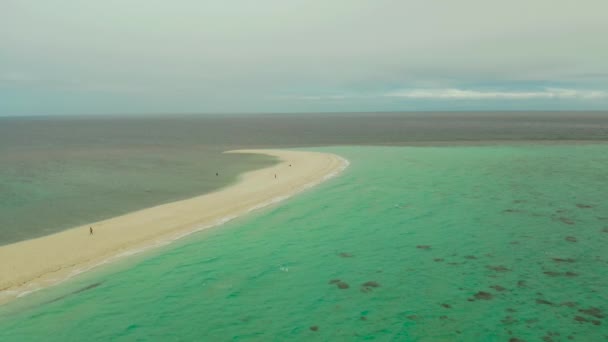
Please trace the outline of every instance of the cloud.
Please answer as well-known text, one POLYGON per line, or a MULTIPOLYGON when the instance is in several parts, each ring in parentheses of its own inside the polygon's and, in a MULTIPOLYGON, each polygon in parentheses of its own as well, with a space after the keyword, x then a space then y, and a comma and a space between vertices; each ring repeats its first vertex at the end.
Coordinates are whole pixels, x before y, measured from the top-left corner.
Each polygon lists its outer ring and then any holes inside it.
POLYGON ((384 98, 422 100, 450 100, 454 101, 463 100, 519 100, 523 101, 528 100, 552 100, 556 99, 571 100, 591 100, 608 99, 608 91, 602 90, 586 90, 562 88, 547 88, 539 90, 509 91, 504 90, 498 91, 452 88, 410 88, 406 89, 400 89, 382 93, 339 94, 325 95, 315 95, 295 96, 290 98, 295 99, 313 101, 332 101, 366 99, 380 99, 384 98))
POLYGON ((85 79, 55 79, 40 77, 30 73, 14 71, 0 73, 0 87, 17 87, 33 89, 47 88, 51 88, 57 91, 77 91, 81 93, 87 92, 115 93, 120 94, 137 93, 141 92, 141 87, 132 85, 126 82, 113 82, 93 81, 85 79))
POLYGON ((388 97, 428 100, 523 100, 546 99, 578 99, 587 100, 608 98, 608 91, 600 90, 583 90, 556 88, 547 88, 542 90, 532 91, 493 91, 475 90, 452 88, 446 88, 442 89, 408 89, 391 91, 381 96, 388 97))
POLYGON ((342 100, 351 99, 356 97, 359 98, 363 96, 343 95, 328 95, 326 96, 306 96, 286 97, 288 98, 306 100, 313 100, 311 101, 318 100, 342 100))
POLYGON ((608 33, 607 0, 585 0, 583 5, 573 1, 537 0, 486 1, 482 0, 441 1, 417 0, 330 0, 186 1, 113 0, 86 2, 67 0, 30 1, 2 0, 0 7, 0 98, 0 116, 50 112, 89 113, 102 107, 113 113, 170 111, 199 112, 324 111, 406 109, 426 108, 434 99, 442 99, 438 105, 445 106, 451 101, 459 105, 506 107, 548 104, 547 108, 563 107, 566 99, 581 108, 596 107, 607 108, 608 45, 602 43, 608 33))
POLYGON ((21 72, 13 71, 7 71, 9 72, 0 73, 0 84, 27 84, 38 83, 39 79, 30 74, 21 72))

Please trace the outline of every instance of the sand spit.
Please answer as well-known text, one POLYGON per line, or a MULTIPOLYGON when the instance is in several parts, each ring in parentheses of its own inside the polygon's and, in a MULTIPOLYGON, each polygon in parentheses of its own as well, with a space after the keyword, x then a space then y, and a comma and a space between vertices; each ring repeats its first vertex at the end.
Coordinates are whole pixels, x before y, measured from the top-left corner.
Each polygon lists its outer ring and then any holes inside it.
POLYGON ((10 300, 36 290, 62 281, 74 275, 110 261, 156 246, 162 245, 196 231, 209 228, 251 211, 282 200, 336 175, 348 165, 347 161, 333 154, 312 152, 279 150, 239 150, 226 153, 254 153, 270 155, 280 159, 280 163, 271 167, 243 174, 237 183, 209 194, 148 208, 120 216, 74 228, 55 234, 0 247, 0 303, 10 300))

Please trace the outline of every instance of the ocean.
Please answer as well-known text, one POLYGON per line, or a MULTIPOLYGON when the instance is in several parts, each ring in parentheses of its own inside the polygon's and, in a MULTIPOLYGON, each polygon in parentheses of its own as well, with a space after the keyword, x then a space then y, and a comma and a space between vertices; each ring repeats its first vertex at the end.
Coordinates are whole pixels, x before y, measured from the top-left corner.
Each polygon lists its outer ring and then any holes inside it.
POLYGON ((153 206, 207 193, 236 182, 239 174, 272 165, 277 162, 268 156, 240 154, 222 154, 233 147, 196 141, 181 141, 188 131, 185 125, 171 131, 171 120, 140 120, 95 118, 0 118, 0 245, 26 240, 153 206))
POLYGON ((350 145, 455 145, 537 143, 559 140, 568 142, 608 140, 608 112, 508 112, 472 113, 460 112, 442 113, 424 112, 420 113, 339 113, 317 114, 201 115, 188 115, 129 117, 107 116, 81 117, 0 117, 0 245, 46 235, 66 229, 156 205, 207 193, 235 182, 240 173, 270 165, 275 161, 263 156, 238 156, 220 153, 231 149, 350 145))
MULTIPOLYGON (((390 341, 599 341, 608 339, 608 249, 608 209, 605 192, 608 176, 608 145, 604 144, 608 117, 598 124, 595 112, 593 122, 559 119, 541 129, 528 121, 511 123, 510 139, 489 139, 507 124, 479 124, 467 139, 457 139, 449 128, 460 125, 456 119, 412 142, 391 136, 358 136, 361 117, 337 138, 327 135, 335 126, 301 131, 291 137, 285 133, 264 139, 240 136, 234 144, 215 144, 238 147, 248 138, 254 146, 313 146, 316 140, 331 146, 302 149, 335 153, 348 159, 351 165, 343 174, 286 201, 168 245, 80 275, 60 285, 36 292, 0 307, 0 341, 134 341, 318 340, 323 341, 369 340, 390 341), (414 144, 423 146, 369 146, 414 144), (592 141, 582 142, 587 134, 592 141), (571 132, 561 130, 576 126, 571 132)), ((392 125, 394 131, 413 129, 400 120, 392 125)), ((379 127, 395 119, 390 115, 374 124, 379 127)), ((248 167, 271 162, 267 160, 243 164, 248 167)))

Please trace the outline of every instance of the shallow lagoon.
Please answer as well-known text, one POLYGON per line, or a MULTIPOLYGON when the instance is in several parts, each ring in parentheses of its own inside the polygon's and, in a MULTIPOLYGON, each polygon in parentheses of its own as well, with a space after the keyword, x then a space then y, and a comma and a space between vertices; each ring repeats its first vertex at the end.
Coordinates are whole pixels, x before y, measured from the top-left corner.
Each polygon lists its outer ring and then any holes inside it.
POLYGON ((343 175, 288 201, 212 230, 196 234, 169 246, 84 275, 0 308, 0 340, 53 340, 217 340, 309 340, 417 340, 558 341, 567 340, 594 341, 608 338, 606 317, 608 310, 608 251, 608 209, 604 189, 607 182, 608 150, 605 145, 559 145, 460 147, 337 147, 316 149, 344 155, 352 164, 343 175))

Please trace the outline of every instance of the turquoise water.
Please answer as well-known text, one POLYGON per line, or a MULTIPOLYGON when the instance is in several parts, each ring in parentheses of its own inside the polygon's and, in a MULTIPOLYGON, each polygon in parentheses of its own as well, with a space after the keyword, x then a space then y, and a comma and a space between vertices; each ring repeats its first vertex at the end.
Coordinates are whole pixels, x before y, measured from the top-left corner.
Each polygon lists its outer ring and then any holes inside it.
POLYGON ((0 308, 0 341, 170 341, 193 340, 217 341, 240 340, 265 341, 297 340, 462 341, 599 341, 608 339, 608 212, 605 186, 608 180, 608 145, 556 145, 552 146, 421 147, 337 147, 316 149, 340 154, 350 160, 351 166, 339 177, 287 201, 209 231, 199 233, 174 244, 76 278, 64 284, 34 294, 0 308))

